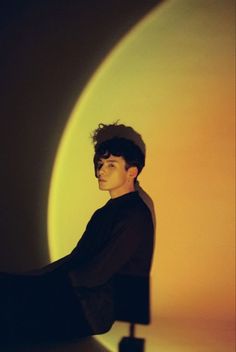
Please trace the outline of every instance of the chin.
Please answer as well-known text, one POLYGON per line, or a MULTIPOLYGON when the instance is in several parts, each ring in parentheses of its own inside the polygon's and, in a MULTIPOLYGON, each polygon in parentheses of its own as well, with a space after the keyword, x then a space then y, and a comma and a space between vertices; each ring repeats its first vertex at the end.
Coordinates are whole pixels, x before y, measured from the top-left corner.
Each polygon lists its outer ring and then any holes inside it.
POLYGON ((99 185, 99 189, 102 191, 108 191, 108 189, 105 189, 107 188, 99 185))

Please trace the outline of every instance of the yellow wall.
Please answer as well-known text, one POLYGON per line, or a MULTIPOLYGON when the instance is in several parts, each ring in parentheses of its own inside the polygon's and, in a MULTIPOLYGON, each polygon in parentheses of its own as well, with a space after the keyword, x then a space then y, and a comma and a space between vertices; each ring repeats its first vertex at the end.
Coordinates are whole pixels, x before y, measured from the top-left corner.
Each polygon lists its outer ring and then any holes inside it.
MULTIPOLYGON (((204 351, 225 352, 232 346, 231 335, 220 335, 206 323, 206 329, 214 338, 209 340, 209 336, 196 337, 196 328, 200 321, 225 322, 224 329, 233 318, 234 306, 234 1, 211 1, 171 0, 158 7, 127 35, 109 55, 91 79, 74 109, 62 139, 55 164, 49 201, 49 241, 52 260, 69 252, 77 242, 94 210, 108 200, 108 195, 99 191, 93 173, 92 157, 94 153, 88 136, 99 122, 110 123, 119 118, 120 122, 131 126, 141 133, 147 145, 147 158, 146 167, 140 176, 141 185, 153 199, 156 208, 158 224, 155 256, 152 271, 152 306, 153 324, 140 330, 148 339, 147 352, 154 352, 159 345, 159 351, 184 351, 184 337, 193 346, 185 351, 203 351, 195 348, 198 343, 208 343, 210 347, 204 351), (185 328, 172 332, 173 339, 162 326, 166 320, 179 327, 180 321, 185 328), (191 323, 195 334, 183 335, 191 323), (215 347, 208 341, 215 341, 215 347)), ((123 324, 119 325, 102 339, 113 349, 123 324)))

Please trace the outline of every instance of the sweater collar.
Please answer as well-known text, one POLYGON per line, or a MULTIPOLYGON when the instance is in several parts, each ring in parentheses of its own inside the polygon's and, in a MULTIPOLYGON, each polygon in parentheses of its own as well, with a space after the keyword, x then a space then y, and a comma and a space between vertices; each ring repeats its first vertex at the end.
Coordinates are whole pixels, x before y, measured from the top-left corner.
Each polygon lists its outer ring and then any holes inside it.
POLYGON ((137 198, 138 194, 138 191, 133 191, 131 192, 130 192, 115 198, 111 198, 107 203, 108 204, 117 204, 122 202, 126 202, 128 200, 137 198))

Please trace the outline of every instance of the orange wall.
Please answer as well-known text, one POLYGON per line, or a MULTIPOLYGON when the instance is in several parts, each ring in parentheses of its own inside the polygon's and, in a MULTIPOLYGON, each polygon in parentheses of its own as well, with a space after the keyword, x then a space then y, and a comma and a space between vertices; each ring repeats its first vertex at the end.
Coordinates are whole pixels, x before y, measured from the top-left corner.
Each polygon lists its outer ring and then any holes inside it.
MULTIPOLYGON (((149 330, 155 332, 155 325, 160 317, 171 319, 199 319, 232 320, 234 309, 234 204, 234 8, 233 1, 173 1, 165 2, 150 14, 124 38, 110 54, 91 79, 73 111, 61 142, 54 169, 49 202, 49 241, 52 259, 62 256, 72 249, 78 240, 93 211, 107 200, 109 196, 99 192, 93 174, 92 157, 94 153, 88 136, 99 122, 110 123, 120 118, 121 123, 130 125, 142 134, 147 146, 147 159, 146 168, 140 176, 140 184, 154 200, 158 220, 156 249, 152 272, 152 299, 153 325, 149 330)), ((152 343, 147 351, 155 351, 152 343)))

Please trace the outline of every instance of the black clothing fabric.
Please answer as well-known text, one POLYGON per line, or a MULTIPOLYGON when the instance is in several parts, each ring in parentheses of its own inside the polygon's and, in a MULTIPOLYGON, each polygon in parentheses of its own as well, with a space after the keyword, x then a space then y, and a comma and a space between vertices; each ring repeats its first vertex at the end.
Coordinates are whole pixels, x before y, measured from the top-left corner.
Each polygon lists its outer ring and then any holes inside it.
MULTIPOLYGON (((153 252, 154 236, 154 231, 151 213, 149 209, 137 192, 131 192, 116 198, 111 199, 101 208, 96 211, 91 218, 81 239, 76 247, 71 254, 53 265, 53 271, 62 271, 68 274, 77 296, 83 307, 86 318, 89 322, 94 334, 104 333, 109 330, 115 320, 113 292, 113 281, 118 274, 131 275, 148 275, 150 270, 153 252)), ((50 270, 50 264, 48 268, 50 270)))
POLYGON ((41 343, 67 341, 80 337, 89 336, 92 332, 84 316, 82 307, 75 296, 69 281, 66 277, 54 275, 52 278, 47 275, 32 276, 7 274, 0 274, 0 350, 2 350, 2 344, 7 345, 12 345, 41 343))
MULTIPOLYGON (((73 251, 63 258, 45 267, 39 271, 37 277, 44 281, 45 291, 48 283, 50 283, 52 297, 43 300, 46 305, 51 301, 54 307, 53 297, 60 292, 58 300, 67 306, 67 318, 69 326, 73 325, 73 329, 80 335, 80 326, 79 321, 83 321, 82 335, 100 334, 109 330, 116 319, 114 309, 114 295, 113 288, 116 275, 148 275, 150 270, 152 260, 154 240, 154 232, 151 212, 137 192, 131 192, 116 198, 111 199, 101 208, 96 211, 91 218, 82 237, 73 251), (66 282, 67 292, 63 293, 62 282, 66 282), (66 301, 70 294, 71 304, 66 301), (73 319, 68 318, 71 312, 73 319), (77 317, 77 307, 79 312, 77 317)), ((53 308, 54 313, 59 307, 60 303, 53 308)))

